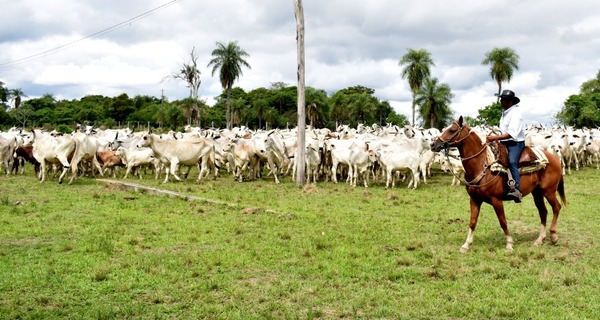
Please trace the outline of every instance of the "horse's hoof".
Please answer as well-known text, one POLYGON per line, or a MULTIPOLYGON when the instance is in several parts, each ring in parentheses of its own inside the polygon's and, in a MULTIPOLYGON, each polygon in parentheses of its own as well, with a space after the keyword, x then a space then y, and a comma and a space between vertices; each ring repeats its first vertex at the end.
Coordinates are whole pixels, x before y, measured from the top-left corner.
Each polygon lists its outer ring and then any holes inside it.
POLYGON ((551 241, 553 245, 556 245, 558 243, 558 239, 559 241, 558 235, 554 234, 552 235, 551 236, 551 241))
POLYGON ((543 242, 543 240, 537 239, 538 240, 534 241, 533 245, 537 247, 538 247, 542 246, 543 242))
POLYGON ((468 252, 469 251, 469 247, 463 246, 461 246, 460 251, 460 253, 464 253, 463 254, 468 252))

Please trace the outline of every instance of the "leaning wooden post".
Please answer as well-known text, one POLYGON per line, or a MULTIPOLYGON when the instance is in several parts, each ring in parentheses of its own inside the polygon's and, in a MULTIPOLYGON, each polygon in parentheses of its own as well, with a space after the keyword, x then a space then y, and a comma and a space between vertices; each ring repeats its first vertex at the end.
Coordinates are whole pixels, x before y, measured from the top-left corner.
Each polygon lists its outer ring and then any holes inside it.
POLYGON ((304 18, 302 0, 294 0, 294 1, 297 35, 297 51, 298 69, 297 74, 298 78, 297 93, 297 112, 298 116, 297 123, 297 148, 295 158, 296 156, 296 185, 300 187, 305 185, 305 118, 305 72, 304 27, 304 18))

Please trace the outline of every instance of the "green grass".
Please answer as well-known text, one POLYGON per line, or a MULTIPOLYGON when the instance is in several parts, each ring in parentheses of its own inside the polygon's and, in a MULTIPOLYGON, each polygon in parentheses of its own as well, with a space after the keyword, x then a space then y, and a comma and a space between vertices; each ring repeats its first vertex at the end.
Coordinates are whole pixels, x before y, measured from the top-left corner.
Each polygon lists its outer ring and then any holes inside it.
POLYGON ((120 190, 88 178, 80 178, 71 185, 58 185, 55 178, 40 185, 32 175, 0 177, 0 318, 187 319, 293 319, 372 318, 561 319, 599 319, 600 257, 596 241, 600 224, 596 216, 600 210, 599 171, 587 168, 565 177, 569 207, 562 211, 559 221, 559 243, 555 246, 548 240, 541 248, 531 246, 539 231, 539 220, 530 195, 521 205, 505 202, 510 231, 515 239, 515 249, 511 254, 504 250, 505 240, 491 207, 483 206, 472 250, 466 254, 458 253, 468 230, 468 197, 463 187, 450 187, 451 177, 439 173, 415 191, 404 187, 388 189, 380 185, 352 188, 345 184, 321 183, 301 189, 287 176, 279 186, 269 179, 240 183, 223 173, 217 180, 163 184, 150 179, 128 181, 236 204, 229 206, 120 190))

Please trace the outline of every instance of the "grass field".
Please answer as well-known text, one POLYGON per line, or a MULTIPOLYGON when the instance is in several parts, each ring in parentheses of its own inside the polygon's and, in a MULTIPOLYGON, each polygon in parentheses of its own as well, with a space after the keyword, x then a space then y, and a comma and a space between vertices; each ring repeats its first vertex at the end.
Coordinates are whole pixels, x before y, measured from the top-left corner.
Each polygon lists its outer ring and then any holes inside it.
POLYGON ((468 231, 468 197, 463 187, 450 187, 451 176, 437 173, 415 191, 403 187, 388 189, 380 185, 352 188, 346 184, 320 183, 300 189, 288 176, 278 186, 270 179, 240 183, 223 173, 217 180, 161 184, 151 179, 129 181, 229 203, 231 206, 122 190, 88 178, 80 178, 71 185, 58 185, 56 178, 41 184, 30 174, 0 177, 0 319, 53 319, 322 319, 345 318, 384 319, 600 319, 600 257, 597 242, 600 223, 595 217, 600 211, 600 171, 588 167, 565 177, 568 208, 562 210, 558 227, 560 239, 558 245, 531 246, 539 231, 539 220, 530 195, 520 204, 505 202, 510 230, 515 240, 515 251, 505 252, 505 239, 491 207, 483 206, 472 250, 466 254, 458 253, 468 231))

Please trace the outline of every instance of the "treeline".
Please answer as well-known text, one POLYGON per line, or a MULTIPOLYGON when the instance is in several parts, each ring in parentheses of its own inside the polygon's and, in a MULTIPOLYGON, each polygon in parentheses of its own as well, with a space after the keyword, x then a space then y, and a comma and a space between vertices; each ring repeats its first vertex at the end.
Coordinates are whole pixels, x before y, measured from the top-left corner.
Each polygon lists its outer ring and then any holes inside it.
POLYGON ((592 128, 600 127, 600 71, 598 71, 596 78, 585 82, 580 87, 580 93, 572 95, 564 102, 564 105, 560 112, 556 115, 556 119, 561 123, 579 128, 585 127, 592 128))
MULTIPOLYGON (((129 97, 126 93, 113 97, 98 95, 89 95, 78 99, 57 101, 52 94, 46 94, 42 97, 25 100, 17 107, 7 111, 0 107, 0 128, 5 129, 13 126, 26 128, 33 127, 55 128, 67 131, 77 123, 109 128, 147 126, 169 130, 180 130, 188 124, 193 126, 222 128, 226 127, 226 94, 224 91, 216 100, 215 106, 208 106, 205 101, 189 98, 169 102, 165 97, 141 96, 129 97)), ((334 128, 338 124, 347 124, 355 127, 358 123, 385 125, 389 123, 399 125, 408 124, 408 119, 403 115, 397 114, 388 102, 379 100, 374 94, 375 90, 362 86, 356 86, 340 90, 330 95, 323 90, 308 87, 306 91, 306 123, 318 128, 334 128)), ((273 83, 270 88, 260 88, 247 92, 238 87, 231 89, 231 108, 233 126, 245 126, 255 129, 264 129, 294 127, 297 121, 297 88, 283 83, 273 83)))

